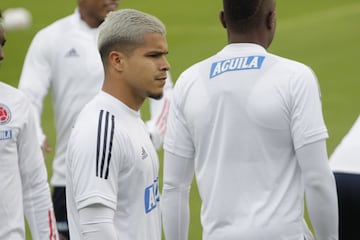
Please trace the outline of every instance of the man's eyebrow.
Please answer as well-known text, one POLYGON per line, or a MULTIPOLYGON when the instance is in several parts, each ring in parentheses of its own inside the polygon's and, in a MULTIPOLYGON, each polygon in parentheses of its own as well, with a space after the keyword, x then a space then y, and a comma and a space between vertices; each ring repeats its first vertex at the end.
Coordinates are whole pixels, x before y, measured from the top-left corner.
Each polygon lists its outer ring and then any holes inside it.
POLYGON ((154 50, 152 51, 150 51, 146 54, 150 55, 154 54, 159 55, 166 55, 170 53, 168 51, 154 50))

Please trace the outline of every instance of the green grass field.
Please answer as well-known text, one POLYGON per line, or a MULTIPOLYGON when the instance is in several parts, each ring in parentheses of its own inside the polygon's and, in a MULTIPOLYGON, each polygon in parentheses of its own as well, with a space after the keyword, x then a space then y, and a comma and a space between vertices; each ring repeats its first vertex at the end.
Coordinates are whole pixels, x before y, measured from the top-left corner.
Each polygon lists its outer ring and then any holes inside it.
MULTIPOLYGON (((356 72, 358 62, 357 58, 360 54, 360 2, 356 0, 307 0, 299 1, 277 0, 278 14, 277 34, 269 51, 279 55, 301 61, 312 67, 318 77, 322 92, 323 111, 330 137, 328 141, 328 150, 329 156, 360 113, 360 80, 356 72)), ((154 14, 164 21, 167 27, 168 33, 169 54, 168 59, 171 65, 171 74, 175 81, 181 72, 190 65, 219 51, 226 43, 225 32, 218 20, 218 15, 222 1, 218 0, 185 0, 181 1, 169 0, 121 0, 121 8, 134 8, 154 14)), ((33 24, 31 29, 23 31, 10 31, 6 32, 7 40, 5 51, 5 60, 0 65, 0 81, 6 82, 12 85, 17 86, 25 54, 33 36, 40 29, 57 19, 73 12, 77 1, 50 0, 1 0, 0 9, 4 10, 8 8, 21 6, 30 10, 33 15, 33 24)), ((189 239, 194 240, 201 239, 201 227, 199 218, 200 202, 195 184, 191 193, 191 221, 189 239)), ((43 118, 44 127, 53 146, 55 143, 55 134, 53 128, 53 119, 50 98, 46 97, 43 118)), ((49 175, 51 175, 51 163, 52 155, 50 154, 47 160, 49 175)), ((162 161, 162 150, 159 155, 162 161)), ((145 118, 147 113, 145 108, 145 118)))

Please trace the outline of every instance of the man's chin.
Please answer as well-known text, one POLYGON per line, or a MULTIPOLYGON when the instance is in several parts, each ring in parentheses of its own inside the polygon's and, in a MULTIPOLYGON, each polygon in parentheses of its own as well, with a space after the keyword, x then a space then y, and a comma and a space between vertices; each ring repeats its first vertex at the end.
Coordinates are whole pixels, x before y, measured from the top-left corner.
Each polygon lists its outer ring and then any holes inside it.
POLYGON ((163 96, 163 93, 156 94, 152 93, 151 95, 150 93, 148 97, 156 100, 160 100, 163 96))

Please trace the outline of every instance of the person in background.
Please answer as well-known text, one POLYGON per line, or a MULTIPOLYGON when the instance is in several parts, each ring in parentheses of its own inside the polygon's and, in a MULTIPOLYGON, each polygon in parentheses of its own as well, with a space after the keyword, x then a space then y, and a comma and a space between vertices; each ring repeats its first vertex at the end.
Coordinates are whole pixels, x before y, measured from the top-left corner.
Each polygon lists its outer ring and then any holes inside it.
POLYGON ((100 27, 98 46, 105 72, 105 77, 101 91, 81 111, 70 136, 66 158, 66 189, 67 211, 69 219, 70 239, 75 240, 81 239, 134 240, 161 240, 161 230, 160 196, 158 184, 159 180, 158 176, 159 166, 158 156, 149 136, 148 130, 139 113, 140 108, 147 98, 159 99, 163 98, 163 89, 166 83, 167 73, 170 67, 166 57, 168 50, 165 26, 158 18, 142 12, 130 9, 110 12, 100 27))
MULTIPOLYGON (((58 238, 50 192, 44 160, 39 143, 36 139, 36 127, 34 117, 31 106, 22 92, 0 81, 0 192, 0 240, 22 240, 26 239, 25 230, 24 214, 31 230, 32 239, 37 240, 57 240, 58 238)), ((4 29, 1 24, 1 14, 0 17, 0 61, 4 60, 3 49, 6 41, 4 31, 4 29)))
POLYGON ((323 118, 319 87, 316 76, 309 67, 301 63, 272 54, 267 51, 274 37, 276 25, 276 0, 223 0, 223 9, 220 13, 220 21, 227 32, 228 44, 216 54, 190 67, 181 74, 175 85, 169 114, 164 146, 165 153, 164 162, 162 206, 164 231, 166 239, 173 240, 187 239, 189 222, 189 191, 194 174, 202 201, 201 218, 204 240, 225 239, 229 240, 242 239, 250 240, 269 239, 285 239, 290 240, 313 239, 304 219, 304 196, 306 201, 310 219, 313 226, 316 239, 329 240, 338 239, 338 210, 335 180, 329 166, 326 145, 328 134, 323 118))
POLYGON ((360 230, 357 217, 360 213, 360 115, 357 119, 349 131, 336 148, 330 158, 330 166, 334 173, 336 181, 339 207, 339 240, 356 239, 360 239, 360 230))
MULTIPOLYGON (((72 14, 55 22, 38 32, 34 38, 27 52, 22 71, 18 88, 27 95, 36 110, 36 119, 40 129, 43 104, 44 97, 51 91, 55 122, 56 138, 55 154, 52 166, 52 172, 51 183, 53 187, 53 200, 58 229, 63 239, 68 239, 68 229, 65 198, 65 155, 71 129, 76 118, 81 108, 94 97, 101 88, 104 74, 102 65, 96 42, 99 26, 109 12, 117 9, 120 1, 116 0, 77 0, 78 6, 72 14)), ((147 124, 154 144, 158 149, 162 145, 163 137, 166 127, 166 122, 172 86, 170 76, 166 83, 164 97, 160 100, 150 100, 150 106, 151 118, 147 124)), ((42 130, 39 130, 41 142, 44 152, 51 151, 48 142, 42 130)))

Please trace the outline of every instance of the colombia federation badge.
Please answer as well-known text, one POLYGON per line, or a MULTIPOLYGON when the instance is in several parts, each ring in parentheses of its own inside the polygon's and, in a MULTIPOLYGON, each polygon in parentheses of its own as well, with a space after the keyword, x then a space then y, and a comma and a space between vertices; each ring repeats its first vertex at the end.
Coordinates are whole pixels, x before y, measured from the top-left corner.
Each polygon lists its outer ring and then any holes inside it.
POLYGON ((8 107, 5 105, 1 103, 0 104, 0 125, 4 125, 8 123, 11 119, 11 113, 8 107))

